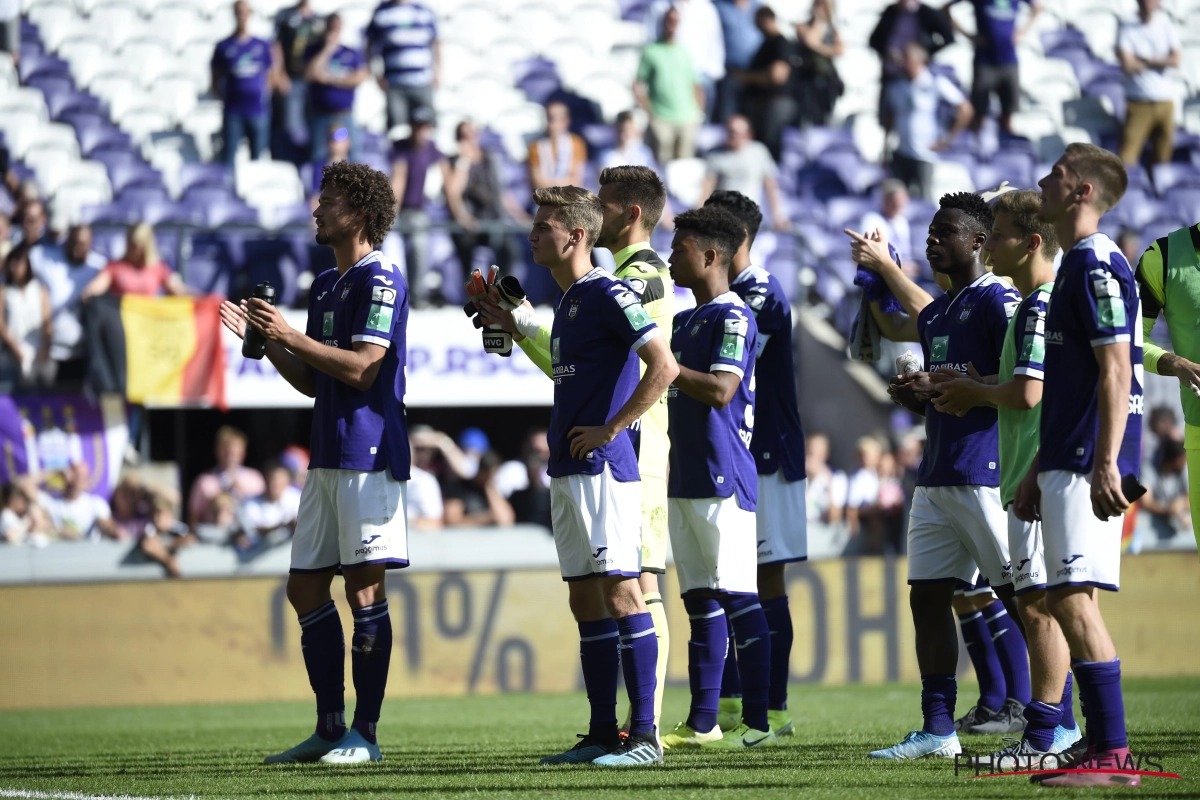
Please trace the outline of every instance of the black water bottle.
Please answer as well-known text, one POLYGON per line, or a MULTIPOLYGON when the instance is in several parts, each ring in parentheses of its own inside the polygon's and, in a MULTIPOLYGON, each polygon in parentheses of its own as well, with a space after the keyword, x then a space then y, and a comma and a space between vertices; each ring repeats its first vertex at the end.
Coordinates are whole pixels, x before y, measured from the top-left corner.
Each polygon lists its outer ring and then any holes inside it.
MULTIPOLYGON (((260 360, 265 356, 266 339, 260 330, 248 321, 243 339, 242 354, 244 358, 260 360)), ((260 299, 273 306, 275 305, 276 291, 268 282, 262 282, 255 287, 252 298, 260 299)))

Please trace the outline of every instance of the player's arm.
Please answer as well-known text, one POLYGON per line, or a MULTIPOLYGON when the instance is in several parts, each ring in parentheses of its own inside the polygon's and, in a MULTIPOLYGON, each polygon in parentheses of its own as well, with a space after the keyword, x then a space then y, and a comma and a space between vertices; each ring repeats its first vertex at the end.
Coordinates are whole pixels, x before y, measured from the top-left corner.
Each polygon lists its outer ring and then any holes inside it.
MULTIPOLYGON (((280 374, 296 390, 309 397, 316 397, 315 374, 312 367, 277 342, 268 340, 266 344, 265 354, 280 374)), ((224 300, 220 308, 220 315, 223 324, 240 339, 244 338, 247 322, 246 300, 240 306, 224 300)), ((191 526, 196 527, 193 520, 191 526)))
POLYGON ((674 382, 677 388, 685 394, 718 410, 727 406, 732 400, 742 379, 741 375, 729 371, 703 372, 680 366, 679 373, 674 382))
POLYGON ((276 307, 260 299, 253 298, 248 302, 247 313, 248 320, 258 328, 269 342, 276 342, 311 368, 336 379, 359 391, 365 391, 371 387, 386 355, 387 347, 368 341, 353 341, 351 351, 327 346, 290 326, 276 307))
POLYGON ((637 349, 637 354, 645 365, 645 371, 629 399, 604 426, 576 426, 568 432, 572 457, 581 458, 586 453, 612 441, 625 429, 655 404, 679 374, 679 367, 665 339, 656 326, 649 332, 650 338, 637 349))
POLYGON ((489 299, 479 299, 476 303, 486 324, 495 324, 513 336, 513 341, 517 343, 535 365, 549 377, 553 377, 551 353, 550 349, 551 327, 538 324, 531 304, 526 300, 521 308, 511 311, 504 310, 489 299))
POLYGON ((676 387, 685 394, 717 410, 725 408, 732 400, 746 372, 752 370, 757 351, 756 342, 758 334, 757 325, 751 326, 748 320, 739 313, 733 313, 723 319, 719 338, 713 330, 713 345, 708 372, 702 372, 679 365, 680 374, 675 381, 676 387))
POLYGON ((906 313, 884 313, 877 302, 870 303, 871 313, 883 336, 893 341, 920 341, 917 323, 919 313, 934 300, 926 291, 904 274, 899 263, 892 257, 886 240, 878 230, 863 235, 849 229, 843 230, 851 239, 851 254, 854 261, 865 268, 879 274, 906 313))
POLYGON ((1147 250, 1139 261, 1136 272, 1143 309, 1143 364, 1146 370, 1152 373, 1175 378, 1200 397, 1200 366, 1161 347, 1151 340, 1151 336, 1159 315, 1165 306, 1165 296, 1163 258, 1159 245, 1156 241, 1147 250))
POLYGON ((923 372, 895 376, 889 384, 888 392, 893 401, 916 415, 925 416, 926 412, 926 404, 936 396, 937 387, 932 378, 931 373, 923 372))
POLYGON ((1127 423, 1132 372, 1129 355, 1130 345, 1127 340, 1093 346, 1093 352, 1099 366, 1099 381, 1097 392, 1099 419, 1091 492, 1093 511, 1099 519, 1104 520, 1123 514, 1129 505, 1122 491, 1122 479, 1117 464, 1117 458, 1127 423))

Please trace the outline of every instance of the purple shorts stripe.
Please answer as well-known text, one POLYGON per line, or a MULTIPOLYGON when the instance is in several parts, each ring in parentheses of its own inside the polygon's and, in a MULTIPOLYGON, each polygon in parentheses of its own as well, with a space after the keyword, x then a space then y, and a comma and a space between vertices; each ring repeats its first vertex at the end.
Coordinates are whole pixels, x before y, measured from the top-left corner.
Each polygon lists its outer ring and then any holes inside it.
POLYGON ((1093 581, 1082 581, 1080 582, 1065 582, 1047 585, 1045 590, 1050 591, 1057 589, 1069 587, 1092 586, 1103 590, 1115 592, 1119 592, 1119 586, 1093 581))
POLYGON ((565 582, 583 581, 594 578, 619 576, 629 578, 638 578, 640 573, 634 572, 629 572, 618 570, 612 570, 604 572, 596 572, 583 575, 573 576, 565 576, 561 579, 565 582))
POLYGON ((923 585, 943 583, 953 583, 960 589, 967 591, 978 588, 969 582, 956 578, 948 577, 946 578, 924 579, 908 579, 908 585, 923 585))
POLYGON ((774 565, 792 563, 804 562, 809 559, 806 555, 791 558, 767 561, 758 563, 758 567, 770 566, 774 565))
POLYGON ((396 569, 408 567, 410 562, 406 559, 392 558, 382 558, 351 564, 344 564, 340 566, 342 570, 354 569, 371 565, 383 564, 388 569, 396 569))
POLYGON ((693 589, 681 594, 681 598, 685 599, 689 597, 710 597, 715 595, 722 597, 749 596, 757 596, 757 591, 745 592, 716 589, 693 589))
POLYGON ((1046 583, 1040 583, 1038 584, 1030 585, 1014 591, 1014 596, 1018 596, 1026 594, 1033 591, 1044 590, 1046 589, 1046 583))

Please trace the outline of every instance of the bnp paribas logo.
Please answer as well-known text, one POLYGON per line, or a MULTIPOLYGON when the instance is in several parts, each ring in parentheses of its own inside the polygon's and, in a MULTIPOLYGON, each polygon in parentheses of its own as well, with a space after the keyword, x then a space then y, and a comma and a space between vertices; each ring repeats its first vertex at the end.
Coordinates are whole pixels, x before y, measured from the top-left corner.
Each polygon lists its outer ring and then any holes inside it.
POLYGON ((931 343, 931 351, 930 358, 931 362, 943 362, 947 360, 948 350, 949 336, 934 337, 931 343))

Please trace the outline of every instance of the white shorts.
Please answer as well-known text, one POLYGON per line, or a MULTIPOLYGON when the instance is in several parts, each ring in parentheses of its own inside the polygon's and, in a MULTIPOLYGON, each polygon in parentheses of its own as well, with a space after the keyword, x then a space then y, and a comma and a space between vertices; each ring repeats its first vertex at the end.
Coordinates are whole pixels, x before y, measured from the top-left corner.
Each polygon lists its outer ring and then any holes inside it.
POLYGON ((597 576, 615 576, 638 577, 640 572, 642 511, 640 481, 621 482, 614 479, 606 463, 602 472, 596 475, 571 475, 551 479, 551 510, 553 535, 559 558, 561 575, 565 581, 581 580, 597 576))
POLYGON ((911 505, 908 535, 909 584, 954 580, 965 588, 974 587, 981 571, 993 587, 1012 582, 1008 552, 1007 522, 998 487, 968 486, 917 487, 911 505))
POLYGON ((1016 594, 1020 594, 1046 588, 1046 565, 1041 522, 1028 523, 1017 518, 1011 505, 1008 510, 1008 539, 1014 589, 1016 594))
POLYGON ((1046 569, 1045 583, 1047 589, 1073 585, 1090 585, 1113 591, 1119 590, 1119 581, 1123 516, 1101 521, 1094 515, 1090 496, 1091 476, 1060 470, 1039 473, 1038 481, 1041 492, 1040 504, 1046 569))
POLYGON ((388 471, 360 472, 350 470, 317 468, 309 470, 300 499, 297 524, 292 544, 291 573, 319 572, 382 563, 389 568, 408 567, 407 530, 407 482, 396 481, 388 471))
POLYGON ((762 565, 807 560, 807 548, 806 480, 788 482, 780 469, 774 475, 758 475, 758 499, 755 513, 757 521, 757 564, 762 565))
POLYGON ((740 508, 735 495, 728 498, 670 498, 668 502, 668 527, 681 594, 699 590, 710 590, 733 594, 757 594, 756 514, 740 508))

